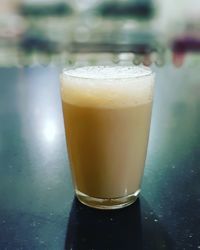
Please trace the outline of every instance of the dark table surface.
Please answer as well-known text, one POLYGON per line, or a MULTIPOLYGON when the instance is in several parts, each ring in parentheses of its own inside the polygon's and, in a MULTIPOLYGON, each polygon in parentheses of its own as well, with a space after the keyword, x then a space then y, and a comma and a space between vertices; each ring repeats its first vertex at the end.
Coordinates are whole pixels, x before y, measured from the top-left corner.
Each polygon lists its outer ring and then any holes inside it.
POLYGON ((66 149, 61 104, 59 96, 59 69, 55 67, 33 67, 20 69, 14 68, 0 68, 0 246, 0 250, 18 249, 55 250, 59 249, 76 250, 120 250, 147 249, 151 250, 174 249, 186 250, 191 249, 200 249, 200 76, 198 64, 194 61, 190 61, 180 69, 175 69, 171 64, 159 69, 155 68, 157 74, 154 105, 148 153, 140 198, 136 203, 124 209, 112 211, 102 211, 88 208, 78 202, 74 197, 66 149))

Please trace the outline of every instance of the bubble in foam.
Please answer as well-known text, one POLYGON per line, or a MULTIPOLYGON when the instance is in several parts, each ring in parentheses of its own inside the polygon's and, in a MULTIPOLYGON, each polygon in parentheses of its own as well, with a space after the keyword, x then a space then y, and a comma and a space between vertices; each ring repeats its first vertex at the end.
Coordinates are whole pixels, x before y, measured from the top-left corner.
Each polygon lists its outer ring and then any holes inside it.
POLYGON ((142 66, 87 66, 85 67, 81 67, 69 70, 64 70, 63 72, 64 76, 68 76, 75 77, 91 79, 117 79, 132 78, 136 78, 149 75, 152 73, 150 69, 150 68, 142 66))

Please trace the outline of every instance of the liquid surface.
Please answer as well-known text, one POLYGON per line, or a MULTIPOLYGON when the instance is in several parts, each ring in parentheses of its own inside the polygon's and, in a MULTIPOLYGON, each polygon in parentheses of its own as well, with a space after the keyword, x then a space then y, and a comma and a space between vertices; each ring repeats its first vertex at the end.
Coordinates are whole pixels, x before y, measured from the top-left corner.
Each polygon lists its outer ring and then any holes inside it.
POLYGON ((81 67, 69 70, 64 70, 63 73, 64 77, 67 76, 82 78, 93 79, 120 79, 135 78, 147 76, 151 74, 152 73, 150 69, 146 67, 142 66, 129 66, 131 67, 125 66, 89 66, 85 67, 81 67))

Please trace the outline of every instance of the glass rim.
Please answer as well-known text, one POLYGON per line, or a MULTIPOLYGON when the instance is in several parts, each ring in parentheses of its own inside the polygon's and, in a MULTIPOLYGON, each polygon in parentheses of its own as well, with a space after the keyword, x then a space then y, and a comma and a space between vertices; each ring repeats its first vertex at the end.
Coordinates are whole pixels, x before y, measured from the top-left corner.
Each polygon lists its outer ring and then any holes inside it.
POLYGON ((73 79, 90 80, 94 81, 105 80, 109 81, 112 80, 126 80, 143 79, 147 77, 153 77, 155 76, 155 72, 153 72, 151 68, 147 66, 141 65, 102 65, 87 65, 83 66, 78 66, 68 67, 63 68, 61 75, 63 78, 68 77, 73 79), (97 78, 93 77, 89 77, 74 75, 71 73, 69 72, 80 68, 85 68, 87 67, 106 67, 104 68, 118 67, 122 68, 133 67, 142 68, 146 70, 146 73, 144 74, 134 76, 130 76, 126 77, 127 76, 119 77, 113 77, 115 76, 109 77, 101 77, 97 78))

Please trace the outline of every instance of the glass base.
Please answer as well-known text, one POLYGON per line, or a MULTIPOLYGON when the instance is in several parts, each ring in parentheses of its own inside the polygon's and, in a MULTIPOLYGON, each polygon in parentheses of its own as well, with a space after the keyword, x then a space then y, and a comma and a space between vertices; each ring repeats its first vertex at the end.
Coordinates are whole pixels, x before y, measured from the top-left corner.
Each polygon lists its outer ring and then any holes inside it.
POLYGON ((127 196, 116 198, 99 198, 91 197, 77 190, 75 191, 76 193, 76 195, 79 201, 85 205, 86 205, 93 208, 108 210, 113 209, 119 209, 130 205, 136 201, 140 192, 140 189, 133 194, 127 196))

